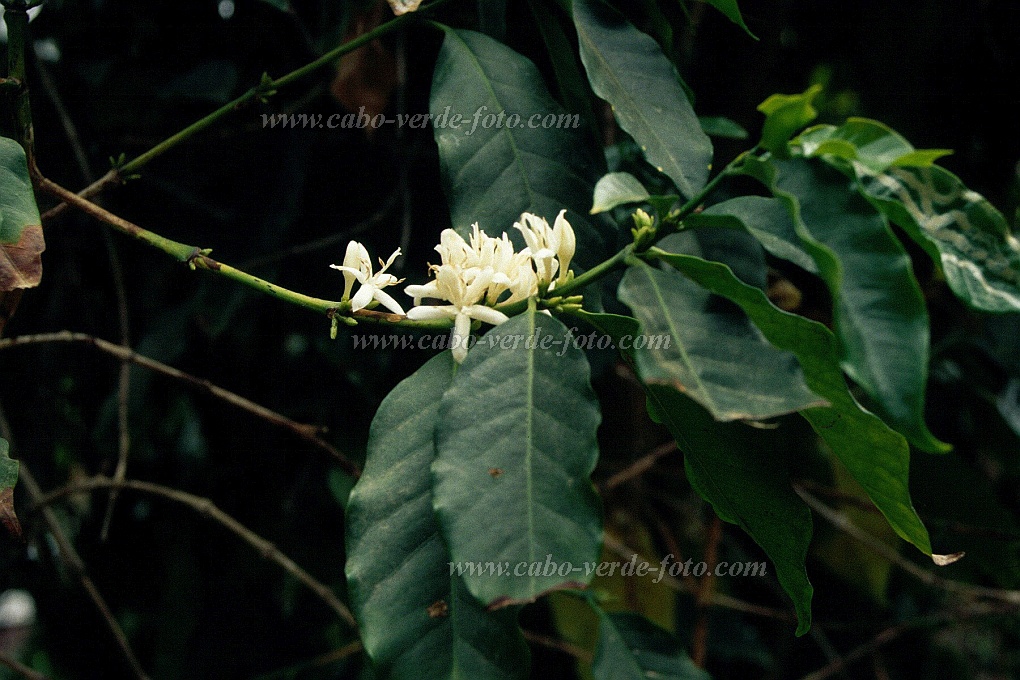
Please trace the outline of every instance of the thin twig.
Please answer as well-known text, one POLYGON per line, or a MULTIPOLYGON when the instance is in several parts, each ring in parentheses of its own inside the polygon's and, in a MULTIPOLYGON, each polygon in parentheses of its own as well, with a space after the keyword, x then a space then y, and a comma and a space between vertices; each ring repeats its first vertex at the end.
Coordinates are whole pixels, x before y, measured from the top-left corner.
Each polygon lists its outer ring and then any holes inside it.
MULTIPOLYGON (((274 95, 277 90, 298 81, 319 70, 333 65, 341 57, 400 27, 406 22, 418 19, 428 11, 443 4, 449 0, 437 0, 424 6, 414 13, 408 13, 393 19, 327 52, 309 63, 275 79, 265 76, 262 82, 214 111, 167 138, 133 159, 110 171, 102 178, 77 194, 78 198, 87 199, 99 193, 111 184, 120 183, 126 178, 136 173, 144 166, 176 146, 256 100, 264 100, 274 95)), ((43 214, 43 222, 53 218, 61 213, 68 201, 58 196, 64 202, 43 214)))
MULTIPOLYGON (((761 605, 757 605, 723 593, 713 592, 710 601, 711 605, 758 616, 788 622, 795 622, 797 617, 786 611, 761 605)), ((629 559, 638 552, 608 535, 604 535, 604 546, 625 559, 629 559)), ((678 592, 693 594, 695 588, 668 574, 661 575, 661 581, 678 592)), ((661 574, 657 573, 654 578, 659 578, 661 574)))
POLYGON ((900 555, 898 551, 855 525, 846 515, 827 506, 800 485, 795 484, 794 488, 797 492, 812 509, 834 526, 863 544, 868 548, 926 585, 970 599, 994 599, 1020 608, 1020 591, 1001 589, 979 586, 943 578, 934 572, 922 568, 900 555))
POLYGON ((344 242, 361 233, 381 223, 392 211, 396 204, 398 196, 397 192, 391 192, 380 208, 367 218, 342 232, 290 247, 285 250, 252 258, 240 264, 239 268, 246 270, 255 269, 266 266, 296 255, 302 255, 331 247, 344 242))
MULTIPOLYGON (((139 661, 130 645, 126 635, 104 599, 87 573, 84 563, 65 533, 55 512, 50 507, 41 507, 41 514, 56 544, 62 560, 66 566, 79 580, 108 626, 137 680, 149 680, 139 661)), ((33 504, 38 504, 45 496, 24 461, 19 461, 19 481, 21 486, 26 489, 33 504)), ((1 408, 0 410, 0 433, 14 449, 10 428, 1 408)))
POLYGON ((330 588, 313 577, 284 554, 271 542, 260 536, 217 507, 210 499, 154 483, 131 479, 120 481, 103 476, 97 476, 69 484, 47 494, 35 502, 35 507, 44 509, 56 501, 70 495, 102 489, 128 489, 167 499, 186 506, 196 512, 213 520, 249 544, 264 558, 277 564, 311 590, 339 616, 353 628, 357 625, 352 613, 336 596, 330 588))
POLYGON ((717 515, 713 515, 709 525, 704 557, 707 569, 698 586, 696 596, 697 618, 692 636, 692 659, 697 666, 704 668, 707 656, 710 614, 708 606, 715 591, 715 571, 718 560, 718 549, 722 536, 722 521, 717 515))
POLYGON ((611 490, 632 479, 643 474, 653 467, 659 459, 677 450, 675 441, 670 441, 654 449, 608 479, 601 485, 601 489, 605 491, 611 490))
POLYGON ((23 677, 29 680, 50 680, 48 677, 22 664, 15 659, 0 651, 0 664, 5 666, 19 674, 23 677))
MULTIPOLYGON (((36 64, 39 80, 57 114, 82 176, 86 182, 92 183, 95 178, 75 123, 64 105, 56 85, 45 63, 37 59, 36 64)), ((117 392, 118 452, 114 478, 122 481, 126 475, 131 442, 129 424, 131 362, 123 358, 120 363, 117 392)), ((109 262, 117 305, 120 334, 120 344, 128 350, 131 346, 129 313, 123 271, 114 241, 109 231, 104 229, 101 233, 109 262)), ((102 541, 107 540, 115 506, 117 492, 114 488, 110 493, 100 534, 102 541)))
POLYGON ((83 343, 122 360, 127 361, 188 384, 202 391, 275 425, 290 431, 302 439, 329 453, 350 477, 359 478, 361 473, 360 468, 332 445, 321 438, 321 428, 308 424, 299 423, 202 378, 197 377, 113 343, 87 334, 63 331, 54 333, 19 336, 0 340, 0 350, 29 345, 59 342, 83 343))
POLYGON ((351 656, 363 650, 363 644, 359 641, 355 641, 333 650, 304 661, 258 675, 252 680, 271 680, 275 678, 291 678, 300 673, 307 670, 322 668, 351 656))
POLYGON ((525 629, 522 631, 525 639, 535 644, 543 646, 547 648, 559 651, 583 662, 590 664, 593 660, 593 654, 585 649, 567 641, 556 638, 525 629))

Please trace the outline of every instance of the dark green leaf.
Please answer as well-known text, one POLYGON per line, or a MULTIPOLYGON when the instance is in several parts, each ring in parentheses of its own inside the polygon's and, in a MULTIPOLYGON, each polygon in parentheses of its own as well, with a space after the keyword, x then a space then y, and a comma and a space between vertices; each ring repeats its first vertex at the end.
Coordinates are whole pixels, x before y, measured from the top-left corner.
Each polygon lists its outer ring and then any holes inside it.
POLYGON ((795 353, 803 369, 808 386, 830 402, 832 406, 807 409, 802 414, 861 485, 898 534, 926 554, 932 554, 927 532, 911 505, 908 483, 909 469, 909 448, 901 435, 893 431, 876 416, 860 407, 850 393, 839 367, 839 351, 835 336, 821 324, 781 310, 771 304, 763 292, 738 280, 726 266, 687 255, 666 253, 653 248, 649 253, 665 260, 702 286, 738 304, 774 346, 795 353))
POLYGON ((709 680, 709 675, 693 663, 673 636, 638 614, 628 613, 609 613, 599 610, 598 638, 591 672, 596 680, 647 680, 652 677, 664 680, 709 680))
POLYGON ((743 423, 721 423, 712 419, 708 413, 671 387, 659 385, 648 385, 649 399, 683 452, 688 479, 701 496, 711 503, 720 518, 741 528, 759 544, 774 564, 778 580, 793 601, 798 617, 797 635, 802 635, 810 629, 812 589, 805 566, 812 535, 812 517, 809 509, 790 486, 787 450, 789 446, 785 432, 754 429, 743 423))
POLYGON ((736 0, 701 0, 715 7, 733 22, 740 27, 751 37, 757 40, 757 38, 750 30, 744 22, 736 0))
MULTIPOLYGON (((808 508, 792 490, 788 479, 787 449, 781 434, 754 430, 743 424, 716 422, 703 410, 671 387, 659 385, 645 385, 648 411, 653 420, 667 426, 684 455, 688 479, 701 496, 711 503, 720 518, 739 526, 763 548, 773 562, 779 581, 794 602, 798 617, 798 635, 810 628, 812 588, 805 571, 805 561, 812 534, 812 520, 808 508)), ((623 338, 634 338, 642 330, 636 319, 608 314, 582 313, 578 315, 594 327, 611 336, 618 347, 627 348, 623 338)), ((739 282, 724 264, 710 263, 731 280, 750 290, 757 290, 739 282)), ((623 353, 633 365, 633 352, 623 349, 623 353)), ((683 256, 681 264, 689 257, 692 261, 708 263, 698 258, 683 256)))
POLYGON ((528 650, 516 625, 516 611, 509 609, 489 613, 468 593, 461 578, 451 574, 450 559, 433 512, 430 469, 435 456, 434 433, 441 398, 453 378, 454 366, 450 352, 442 353, 396 387, 383 402, 372 424, 364 472, 351 494, 347 509, 347 580, 365 648, 383 678, 527 678, 528 650))
POLYGON ((758 106, 758 110, 766 115, 760 145, 764 149, 780 157, 787 157, 787 142, 793 134, 815 119, 817 113, 812 104, 813 100, 821 90, 821 85, 814 85, 801 94, 793 95, 774 94, 758 106))
POLYGON ((731 119, 723 117, 703 117, 699 116, 699 123, 706 134, 717 137, 740 140, 749 138, 748 131, 731 119))
POLYGON ((652 37, 639 31, 618 13, 598 0, 574 0, 574 17, 582 60, 595 93, 611 104, 621 126, 641 147, 650 163, 673 180, 682 195, 689 198, 698 193, 706 183, 712 158, 712 145, 699 124, 675 68, 652 37))
POLYGON ((604 175, 597 183, 594 190, 593 205, 590 211, 593 214, 610 210, 624 204, 644 201, 649 198, 649 194, 642 184, 631 174, 624 172, 617 172, 604 175))
POLYGON ((472 348, 442 400, 436 438, 438 454, 433 467, 435 509, 455 563, 493 562, 508 569, 501 574, 464 573, 468 589, 484 604, 529 601, 550 589, 589 582, 593 575, 583 567, 599 560, 602 531, 600 504, 589 478, 598 457, 596 433, 600 420, 598 403, 589 383, 589 368, 583 352, 572 344, 562 344, 569 331, 560 321, 530 309, 491 331, 472 348))
POLYGON ((13 490, 18 480, 19 470, 19 462, 9 459, 9 443, 0 437, 0 521, 12 536, 20 538, 21 534, 21 528, 14 509, 13 496, 13 490))
MULTIPOLYGON (((590 125, 597 120, 592 104, 593 99, 590 87, 579 63, 576 49, 564 29, 557 12, 544 0, 527 0, 546 47, 556 80, 560 102, 570 111, 581 113, 583 119, 589 122, 588 128, 593 136, 590 125)), ((562 13, 569 16, 570 9, 566 8, 562 13)))
POLYGON ((42 274, 41 254, 45 247, 41 223, 23 148, 16 141, 0 137, 0 293, 17 289, 30 288, 38 285, 42 274))
POLYGON ((818 273, 818 268, 811 256, 804 250, 794 224, 786 208, 779 199, 754 196, 742 196, 712 206, 699 213, 695 213, 684 219, 685 226, 692 228, 712 227, 744 230, 752 235, 774 256, 791 262, 811 273, 818 273))
POLYGON ((430 103, 453 227, 466 236, 475 221, 491 236, 506 232, 517 241, 520 236, 511 226, 525 211, 553 220, 563 207, 577 235, 578 262, 586 268, 606 258, 619 235, 599 218, 586 217, 595 181, 604 173, 604 161, 587 140, 579 114, 567 114, 547 93, 540 73, 529 60, 481 33, 448 28, 435 68, 430 103), (546 119, 556 123, 551 128, 540 127, 546 119), (537 119, 539 128, 528 126, 537 119))
POLYGON ((956 176, 940 167, 891 167, 886 172, 875 174, 855 165, 861 191, 873 205, 916 240, 942 269, 949 285, 957 296, 973 308, 993 312, 1020 312, 1020 242, 1012 235, 1003 215, 982 196, 966 188, 956 176))
POLYGON ((811 254, 833 297, 834 323, 842 347, 844 369, 874 401, 881 415, 918 447, 930 451, 945 451, 949 448, 932 435, 923 420, 929 344, 928 318, 920 288, 913 274, 910 259, 882 216, 857 193, 852 181, 822 163, 801 158, 787 160, 763 161, 749 159, 744 168, 767 185, 788 208, 805 249, 811 254))
POLYGON ((768 344, 740 311, 713 304, 710 294, 673 271, 657 269, 639 262, 628 268, 619 289, 619 299, 629 306, 641 325, 648 343, 634 351, 638 371, 645 383, 670 385, 704 406, 717 420, 764 419, 796 411, 825 402, 807 388, 795 357, 768 344))

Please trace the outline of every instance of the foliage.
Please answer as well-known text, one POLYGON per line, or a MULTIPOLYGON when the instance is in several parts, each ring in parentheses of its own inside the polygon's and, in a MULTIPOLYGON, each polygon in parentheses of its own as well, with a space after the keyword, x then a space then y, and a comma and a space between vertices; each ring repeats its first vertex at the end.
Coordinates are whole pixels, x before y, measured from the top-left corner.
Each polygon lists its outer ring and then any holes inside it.
MULTIPOLYGON (((93 593, 75 544, 91 555, 87 529, 99 515, 103 534, 151 511, 117 497, 132 491, 177 502, 218 522, 287 573, 280 611, 316 612, 291 590, 298 582, 331 608, 349 630, 312 614, 301 654, 248 661, 230 653, 227 676, 313 677, 319 660, 274 671, 280 663, 331 648, 344 673, 383 678, 552 678, 549 653, 569 654, 564 676, 702 678, 734 672, 787 677, 765 636, 800 645, 856 613, 830 604, 859 585, 840 581, 855 557, 841 554, 850 536, 877 553, 862 600, 888 617, 892 631, 953 624, 965 614, 901 586, 893 607, 888 564, 963 598, 974 618, 1016 613, 1016 522, 993 493, 934 473, 960 464, 953 430, 933 426, 931 396, 950 385, 973 392, 1002 432, 983 445, 1009 479, 1020 475, 1001 442, 1017 443, 1017 373, 980 382, 961 366, 952 334, 933 327, 946 307, 975 320, 1020 311, 1020 247, 1001 211, 942 165, 949 151, 916 148, 887 124, 856 115, 813 126, 830 101, 820 85, 765 98, 754 136, 730 118, 700 114, 674 46, 679 26, 696 27, 690 3, 533 0, 527 9, 437 0, 430 3, 364 3, 320 32, 346 35, 342 44, 279 77, 248 67, 252 87, 233 98, 206 93, 220 108, 112 169, 79 197, 41 169, 31 127, 34 101, 9 91, 14 122, 0 139, 0 296, 44 284, 0 350, 77 341, 113 355, 122 367, 116 386, 66 372, 61 417, 78 428, 69 434, 50 426, 26 447, 45 450, 52 497, 18 481, 19 467, 0 438, 0 520, 19 538, 14 493, 30 493, 28 511, 67 500, 64 516, 40 514, 71 574, 93 593), (265 129, 289 87, 365 50, 398 51, 392 88, 415 75, 431 156, 399 161, 402 232, 372 229, 382 218, 310 241, 294 231, 302 192, 334 193, 314 172, 331 161, 302 136, 301 176, 268 167, 263 187, 234 187, 245 162, 217 149, 208 129, 257 106, 265 129), (36 200, 99 220, 132 239, 125 267, 108 243, 121 344, 45 328, 44 295, 58 301, 74 283, 58 271, 41 279, 42 226, 36 200), (232 190, 259 227, 250 234, 216 235, 217 255, 259 244, 248 263, 232 267, 205 246, 200 193, 180 202, 178 219, 153 210, 157 159, 185 143, 207 150, 210 201, 232 190), (967 573, 946 499, 958 496, 970 522, 998 531, 1013 551, 997 573, 967 573), (205 431, 195 398, 158 389, 144 367, 254 416, 259 425, 205 431), (128 457, 151 475, 175 465, 211 499, 224 494, 235 519, 204 498, 126 476, 128 457), (630 591, 632 579, 667 580, 674 630, 661 629, 630 591), (334 254, 349 241, 339 277, 279 264, 327 245, 334 254), (235 484, 263 448, 278 454, 261 467, 258 510, 235 484), (302 515, 316 504, 343 514, 316 545, 302 515), (294 475, 288 435, 333 455, 294 475), (819 498, 856 505, 886 542, 865 532, 819 498), (398 31, 432 45, 412 56, 422 72, 408 71, 409 47, 386 42, 398 31), (203 332, 206 351, 228 345, 227 358, 205 359, 179 326, 203 332), (186 284, 187 270, 145 264, 160 257, 144 244, 206 277, 186 284), (245 526, 250 522, 273 529, 295 560, 245 526), (263 406, 218 385, 262 388, 263 406), (425 217, 412 218, 413 185, 422 184, 425 217), (212 451, 237 457, 217 481, 212 451), (332 577, 322 584, 296 564, 304 558, 332 577), (782 624, 767 635, 753 616, 764 611, 782 624), (110 393, 107 402, 78 404, 70 394, 110 393), (756 580, 732 569, 765 564, 756 580), (925 576, 935 563, 959 580, 925 576), (517 26, 533 30, 534 42, 515 40, 517 26), (390 293, 415 299, 406 315, 390 293), (670 468, 660 461, 676 449, 683 461, 670 468), (627 578, 602 580, 607 566, 627 578), (637 546, 656 557, 639 564, 637 546), (665 482, 643 473, 668 469, 665 482)), ((191 629, 176 639, 155 620, 103 614, 128 668, 154 664, 161 677, 198 677, 209 668, 184 669, 180 654, 207 624, 187 604, 197 574, 225 567, 202 563, 189 545, 201 531, 164 518, 166 572, 185 574, 159 596, 191 629)), ((370 154, 356 167, 344 159, 344 205, 376 209, 370 154)), ((27 16, 10 9, 11 82, 22 87, 27 16)), ((61 635, 49 632, 33 663, 55 677, 88 674, 50 649, 61 635)), ((362 110, 340 114, 327 107, 311 126, 350 119, 358 141, 384 134, 362 110)), ((257 5, 265 22, 300 20, 290 2, 257 5)), ((57 418, 13 406, 14 434, 57 418)), ((737 2, 707 1, 753 39, 737 2)), ((170 94, 205 81, 206 63, 166 85, 170 94)), ((393 145, 414 132, 413 116, 399 109, 393 145)), ((271 578, 223 548, 250 582, 271 578)), ((5 404, 19 394, 24 365, 4 387, 5 404)), ((354 96, 338 76, 330 106, 354 96)), ((387 102, 392 94, 381 75, 369 93, 387 102)), ((60 20, 85 8, 66 2, 60 20)), ((64 244, 62 258, 86 259, 64 244)))

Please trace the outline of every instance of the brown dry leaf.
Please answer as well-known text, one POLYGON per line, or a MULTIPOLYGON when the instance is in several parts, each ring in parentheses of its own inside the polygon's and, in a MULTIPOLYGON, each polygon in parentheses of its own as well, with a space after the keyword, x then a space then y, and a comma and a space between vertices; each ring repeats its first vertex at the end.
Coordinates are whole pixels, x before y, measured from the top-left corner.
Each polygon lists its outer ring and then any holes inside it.
POLYGON ((0 493, 0 521, 11 536, 19 540, 22 540, 22 530, 14 509, 13 492, 13 488, 5 488, 0 493))
POLYGON ((39 284, 42 271, 41 254, 45 248, 42 226, 38 225, 29 225, 24 227, 19 240, 15 243, 5 244, 0 242, 0 292, 34 287, 39 284))
MULTIPOLYGON (((371 120, 384 112, 397 85, 398 80, 396 59, 387 49, 381 40, 377 39, 342 58, 331 86, 331 92, 335 99, 349 111, 356 115, 359 122, 358 126, 370 137, 375 130, 374 125, 361 123, 371 120), (367 119, 357 114, 363 114, 367 119)), ((385 5, 381 2, 355 17, 344 37, 345 42, 354 39, 381 25, 385 17, 385 5)), ((413 11, 412 7, 403 11, 413 11)))

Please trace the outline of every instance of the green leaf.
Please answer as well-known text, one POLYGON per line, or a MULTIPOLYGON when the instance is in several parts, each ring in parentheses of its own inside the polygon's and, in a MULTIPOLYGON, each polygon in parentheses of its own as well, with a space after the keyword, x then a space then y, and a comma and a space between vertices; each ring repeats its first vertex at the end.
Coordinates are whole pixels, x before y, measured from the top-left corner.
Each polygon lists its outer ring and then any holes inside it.
POLYGON ((850 118, 840 127, 829 125, 817 126, 805 131, 790 142, 798 148, 801 155, 808 157, 830 155, 849 161, 857 161, 874 172, 882 172, 893 165, 930 165, 937 159, 953 152, 949 150, 939 149, 918 151, 903 137, 887 126, 877 121, 863 118, 850 118))
POLYGON ((804 250, 794 224, 785 206, 779 199, 754 196, 741 196, 709 207, 684 219, 684 225, 689 228, 726 228, 746 231, 756 238, 768 252, 777 257, 791 262, 811 273, 818 274, 818 268, 811 256, 804 250))
POLYGON ((578 262, 588 268, 608 256, 620 235, 601 219, 589 219, 587 201, 604 169, 604 159, 593 147, 581 126, 580 114, 568 114, 548 95, 541 74, 529 60, 485 35, 471 31, 445 28, 445 38, 435 67, 430 104, 453 228, 465 236, 474 222, 492 236, 506 231, 519 245, 523 242, 512 224, 526 211, 552 220, 564 207, 577 235, 578 262), (540 127, 547 120, 553 121, 551 128, 540 127), (536 119, 539 127, 528 127, 536 119))
POLYGON ((364 472, 351 494, 346 513, 348 559, 346 569, 350 595, 366 650, 383 678, 527 678, 528 649, 516 624, 516 613, 512 608, 488 613, 467 591, 461 578, 451 574, 450 559, 433 512, 430 468, 435 456, 434 436, 440 400, 451 382, 455 369, 450 352, 443 352, 397 386, 382 403, 372 423, 364 472))
POLYGON ((923 420, 929 344, 928 318, 920 288, 913 274, 910 259, 882 216, 858 194, 851 180, 823 164, 799 157, 788 160, 761 161, 749 158, 743 168, 764 183, 787 206, 804 247, 814 259, 832 295, 834 323, 842 348, 844 369, 875 403, 880 415, 918 447, 928 451, 945 451, 949 448, 932 435, 923 420))
POLYGON ((743 140, 749 137, 748 131, 731 119, 723 117, 709 117, 699 116, 698 120, 704 132, 710 136, 732 139, 743 140))
POLYGON ((891 167, 886 172, 876 174, 859 165, 853 165, 863 195, 888 218, 906 231, 941 268, 950 287, 959 298, 975 309, 992 312, 1020 312, 1020 242, 1013 236, 1003 215, 982 196, 968 189, 955 175, 940 167, 891 167))
POLYGON ((631 174, 624 172, 615 172, 604 175, 597 183, 595 187, 592 207, 590 213, 594 214, 610 210, 624 204, 644 201, 651 197, 644 186, 631 174))
POLYGON ((599 627, 592 672, 595 680, 647 680, 652 677, 664 680, 709 680, 709 675, 693 663, 673 636, 641 616, 633 613, 609 613, 599 610, 599 627))
POLYGON ((18 480, 19 472, 19 462, 9 459, 9 443, 0 437, 0 521, 11 535, 15 537, 21 537, 21 528, 14 509, 13 496, 13 490, 18 480))
POLYGON ((695 490, 711 504, 720 518, 742 528, 765 552, 774 564, 778 580, 793 601, 798 619, 797 635, 802 635, 810 629, 812 588, 808 579, 805 564, 812 537, 811 511, 790 485, 790 474, 787 451, 789 447, 785 431, 758 430, 741 423, 721 423, 712 419, 708 413, 671 387, 659 385, 648 385, 649 398, 683 453, 688 479, 695 490))
POLYGON ((712 145, 699 123, 676 70, 654 39, 638 30, 613 9, 598 0, 574 0, 573 7, 581 57, 593 89, 598 96, 610 103, 621 126, 641 147, 650 163, 673 180, 683 197, 691 198, 705 186, 712 158, 712 145))
POLYGON ((806 409, 801 413, 864 489, 898 534, 926 554, 932 554, 927 532, 911 504, 908 484, 910 451, 902 436, 892 430, 878 417, 860 407, 849 391, 840 369, 838 344, 832 333, 821 324, 781 310, 773 305, 761 290, 742 282, 724 265, 688 255, 666 253, 654 247, 648 254, 661 258, 707 289, 738 304, 775 347, 796 353, 810 389, 830 402, 831 406, 806 409))
POLYGON ((744 30, 748 35, 756 40, 759 39, 750 30, 745 23, 743 19, 736 0, 700 0, 713 6, 721 12, 734 23, 744 30))
POLYGON ((627 269, 619 288, 619 299, 628 305, 641 324, 647 343, 633 351, 638 371, 644 383, 668 385, 689 396, 707 409, 718 420, 760 420, 796 411, 825 402, 807 388, 795 357, 768 344, 741 312, 714 304, 710 294, 671 270, 660 270, 639 261, 627 269))
POLYGON ((434 506, 455 563, 477 563, 495 560, 507 568, 501 573, 464 573, 465 581, 472 594, 485 604, 531 601, 548 590, 588 583, 593 575, 583 567, 599 560, 602 532, 600 504, 589 478, 598 457, 596 432, 601 418, 596 398, 589 383, 589 367, 583 352, 571 343, 563 344, 569 330, 559 321, 532 309, 493 329, 471 349, 441 403, 436 439, 438 455, 432 469, 434 480, 434 506))
MULTIPOLYGON (((544 0, 528 0, 528 4, 546 47, 555 77, 560 102, 570 111, 580 113, 585 121, 592 122, 597 120, 592 103, 594 99, 585 75, 578 60, 577 52, 560 19, 560 13, 544 0)), ((595 144, 594 131, 589 123, 587 128, 595 144)), ((569 16, 570 10, 565 8, 561 14, 569 16)))
POLYGON ((780 157, 787 157, 787 142, 793 134, 815 119, 817 114, 812 102, 822 89, 820 85, 814 85, 801 94, 793 95, 773 94, 756 108, 766 116, 759 145, 766 150, 780 157))
POLYGON ((42 274, 41 254, 45 247, 42 227, 23 148, 11 139, 0 137, 0 293, 17 289, 30 288, 38 285, 42 274))

